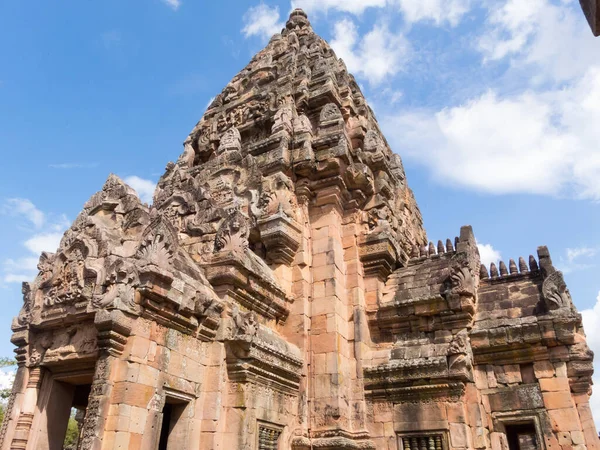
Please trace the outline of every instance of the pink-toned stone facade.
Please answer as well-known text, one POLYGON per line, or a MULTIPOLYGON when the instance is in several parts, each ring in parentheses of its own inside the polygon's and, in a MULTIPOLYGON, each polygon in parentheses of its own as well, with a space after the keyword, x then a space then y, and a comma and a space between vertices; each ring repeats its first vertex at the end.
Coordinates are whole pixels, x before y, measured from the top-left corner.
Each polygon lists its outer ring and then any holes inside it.
POLYGON ((186 141, 179 161, 169 164, 156 189, 152 207, 141 203, 133 190, 114 175, 87 203, 54 254, 41 254, 38 278, 23 286, 24 306, 12 325, 19 369, 0 435, 0 449, 61 449, 70 410, 76 407, 81 427, 78 449, 186 450, 233 449, 376 449, 401 450, 516 449, 582 450, 599 448, 589 405, 593 356, 586 344, 580 316, 575 310, 561 273, 555 269, 545 246, 538 249, 538 258, 482 268, 472 229, 464 226, 456 239, 429 243, 399 156, 391 151, 355 80, 324 40, 314 34, 304 12, 295 10, 282 31, 217 96, 186 141))

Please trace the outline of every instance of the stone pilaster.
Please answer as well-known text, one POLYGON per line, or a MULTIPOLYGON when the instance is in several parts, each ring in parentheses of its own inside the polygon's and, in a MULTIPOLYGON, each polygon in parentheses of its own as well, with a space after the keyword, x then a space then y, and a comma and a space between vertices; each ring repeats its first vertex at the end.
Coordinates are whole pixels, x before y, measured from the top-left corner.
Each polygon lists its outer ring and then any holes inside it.
MULTIPOLYGON (((98 332, 98 344, 100 352, 99 357, 96 363, 94 375, 81 437, 80 450, 97 450, 114 448, 115 444, 121 440, 126 440, 127 444, 124 448, 136 448, 129 445, 129 436, 116 436, 117 433, 106 429, 107 420, 115 408, 111 408, 113 389, 115 385, 115 367, 118 362, 127 341, 131 328, 128 320, 123 313, 117 310, 112 310, 111 312, 101 311, 96 314, 95 322, 98 332)), ((132 389, 131 396, 135 396, 136 392, 132 389)))

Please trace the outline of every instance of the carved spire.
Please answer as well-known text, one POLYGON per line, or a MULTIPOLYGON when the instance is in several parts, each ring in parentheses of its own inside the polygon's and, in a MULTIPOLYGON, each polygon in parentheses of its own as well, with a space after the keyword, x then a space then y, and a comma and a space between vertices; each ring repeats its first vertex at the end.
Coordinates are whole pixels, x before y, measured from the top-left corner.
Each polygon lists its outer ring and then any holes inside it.
POLYGON ((453 252, 454 250, 452 242, 449 238, 446 241, 446 252, 449 253, 453 252))
POLYGON ((530 271, 533 272, 539 270, 539 268, 536 260, 534 256, 530 254, 529 259, 529 263, 530 271))
POLYGON ((483 264, 481 264, 480 269, 480 278, 483 279, 488 279, 489 277, 489 275, 486 266, 483 264))
POLYGON ((493 261, 490 265, 490 274, 492 278, 494 278, 499 277, 499 273, 496 265, 493 261))
POLYGON ((430 256, 436 255, 436 249, 434 244, 430 240, 429 245, 428 251, 430 256))
POLYGON ((506 264, 502 261, 501 260, 499 264, 500 276, 507 276, 508 274, 508 270, 506 264))
POLYGON ((521 273, 528 273, 529 271, 528 267, 523 257, 519 257, 519 269, 521 273))
POLYGON ((509 270, 510 274, 518 274, 518 269, 515 261, 511 258, 509 261, 509 270))
POLYGON ((440 240, 438 240, 437 247, 437 251, 440 255, 445 253, 445 248, 443 242, 440 240))

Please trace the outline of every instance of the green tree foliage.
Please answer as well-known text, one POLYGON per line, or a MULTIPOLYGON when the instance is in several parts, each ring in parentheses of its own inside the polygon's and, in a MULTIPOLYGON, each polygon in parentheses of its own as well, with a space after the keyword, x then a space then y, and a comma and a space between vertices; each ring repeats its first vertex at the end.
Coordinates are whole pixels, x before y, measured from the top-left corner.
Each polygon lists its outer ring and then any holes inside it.
MULTIPOLYGON (((13 366, 17 363, 15 359, 14 358, 6 357, 0 357, 0 368, 4 368, 13 366)), ((1 400, 5 400, 9 398, 12 390, 12 385, 10 388, 2 389, 0 391, 0 398, 1 400)), ((3 410, 2 412, 2 419, 4 415, 4 411, 3 410)), ((0 419, 0 423, 2 422, 0 419)))
POLYGON ((79 428, 77 422, 72 415, 69 419, 67 429, 63 446, 63 449, 68 450, 75 449, 78 440, 79 434, 79 428))
POLYGON ((6 357, 0 357, 0 368, 13 366, 17 364, 16 360, 14 358, 6 357))
MULTIPOLYGON (((0 392, 0 427, 4 419, 6 404, 5 400, 9 398, 11 393, 12 387, 11 388, 1 389, 0 392)), ((16 361, 14 358, 6 357, 0 357, 0 368, 4 368, 9 367, 16 365, 16 361)))

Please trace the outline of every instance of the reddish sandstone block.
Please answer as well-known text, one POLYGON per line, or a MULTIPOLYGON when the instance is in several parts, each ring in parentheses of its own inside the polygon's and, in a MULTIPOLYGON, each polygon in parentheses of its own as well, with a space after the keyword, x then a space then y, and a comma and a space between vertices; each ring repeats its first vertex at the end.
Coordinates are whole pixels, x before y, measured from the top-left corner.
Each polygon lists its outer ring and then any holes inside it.
POLYGON ((312 351, 315 353, 326 353, 333 352, 337 351, 337 343, 338 333, 324 333, 317 336, 313 336, 312 341, 312 351))
POLYGON ((449 422, 454 423, 462 423, 466 422, 466 417, 463 403, 449 403, 446 405, 447 411, 447 417, 449 422))
POLYGON ((145 427, 148 414, 149 414, 147 410, 143 408, 136 407, 132 407, 129 430, 133 433, 136 433, 142 435, 144 432, 145 427))
POLYGON ((542 391, 546 392, 563 391, 570 392, 570 388, 569 383, 567 378, 545 378, 539 380, 540 387, 542 391))
POLYGON ((139 336, 132 336, 128 344, 130 347, 129 355, 133 358, 138 358, 141 360, 145 360, 147 356, 150 345, 150 340, 139 336))
POLYGON ((118 432, 117 431, 116 436, 114 443, 114 449, 117 450, 127 450, 129 449, 130 439, 130 434, 127 432, 118 432))
POLYGON ((130 435, 129 446, 129 450, 141 450, 142 448, 142 434, 133 433, 131 434, 130 435))
POLYGON ((555 373, 554 366, 550 361, 538 361, 533 364, 535 376, 539 379, 546 378, 550 378, 554 377, 555 373))
POLYGON ((119 382, 121 383, 116 383, 113 389, 111 399, 112 403, 122 403, 143 408, 146 408, 155 391, 153 387, 144 385, 126 382, 119 382))
POLYGON ((453 447, 465 448, 469 448, 469 442, 468 435, 469 431, 467 426, 463 424, 451 424, 449 425, 450 429, 450 437, 451 443, 453 447))
POLYGON ((551 410, 547 412, 551 420, 552 427, 554 431, 577 431, 581 430, 581 426, 578 415, 575 408, 566 408, 562 409, 551 410))
POLYGON ((103 435, 102 444, 102 450, 113 450, 115 447, 116 432, 112 431, 105 431, 103 435))
POLYGON ((574 405, 570 392, 543 392, 543 396, 545 407, 550 410, 555 409, 570 408, 574 406, 574 405))

